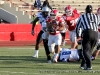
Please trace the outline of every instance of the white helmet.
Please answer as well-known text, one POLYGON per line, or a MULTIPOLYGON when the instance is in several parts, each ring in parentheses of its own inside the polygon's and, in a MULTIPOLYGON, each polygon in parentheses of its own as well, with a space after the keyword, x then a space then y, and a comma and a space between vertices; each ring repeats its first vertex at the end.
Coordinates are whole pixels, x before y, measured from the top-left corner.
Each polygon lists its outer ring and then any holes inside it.
POLYGON ((46 6, 44 7, 42 7, 42 12, 49 12, 49 8, 46 6))
POLYGON ((47 17, 49 13, 49 9, 46 5, 45 7, 42 7, 42 15, 45 17, 47 17))

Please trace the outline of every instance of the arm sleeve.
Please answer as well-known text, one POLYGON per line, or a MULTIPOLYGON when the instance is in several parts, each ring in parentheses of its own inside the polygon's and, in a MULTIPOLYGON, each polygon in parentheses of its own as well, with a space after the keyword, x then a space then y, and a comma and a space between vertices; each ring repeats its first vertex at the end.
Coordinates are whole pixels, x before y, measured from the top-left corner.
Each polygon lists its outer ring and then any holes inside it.
POLYGON ((33 31, 36 24, 37 20, 38 22, 39 20, 37 16, 32 23, 32 29, 33 31))

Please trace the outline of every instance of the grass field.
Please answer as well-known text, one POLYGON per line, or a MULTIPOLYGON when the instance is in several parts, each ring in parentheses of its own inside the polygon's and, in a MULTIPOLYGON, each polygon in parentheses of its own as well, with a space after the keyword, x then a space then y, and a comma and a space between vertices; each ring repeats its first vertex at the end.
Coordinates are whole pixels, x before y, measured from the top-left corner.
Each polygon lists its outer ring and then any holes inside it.
POLYGON ((34 58, 32 58, 32 57, 34 50, 34 46, 23 46, 17 47, 17 46, 15 47, 0 47, 0 75, 99 75, 100 73, 100 57, 99 57, 95 60, 93 62, 93 70, 87 71, 79 69, 80 63, 81 62, 73 63, 63 63, 65 62, 61 63, 63 62, 55 63, 47 63, 46 59, 45 54, 44 48, 41 46, 40 48, 39 57, 38 59, 34 58))

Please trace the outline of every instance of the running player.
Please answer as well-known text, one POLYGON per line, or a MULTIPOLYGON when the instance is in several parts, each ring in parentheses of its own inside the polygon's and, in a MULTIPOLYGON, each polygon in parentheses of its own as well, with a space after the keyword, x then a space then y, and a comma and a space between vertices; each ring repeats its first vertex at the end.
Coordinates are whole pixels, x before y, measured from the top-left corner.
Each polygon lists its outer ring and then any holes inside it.
POLYGON ((80 15, 80 14, 77 9, 74 9, 74 11, 70 5, 68 5, 65 9, 64 11, 66 12, 63 14, 64 21, 65 20, 68 27, 69 32, 70 36, 70 39, 72 43, 71 46, 72 49, 76 49, 76 48, 78 45, 76 35, 75 29, 76 27, 76 23, 80 15))
POLYGON ((60 31, 62 31, 65 27, 65 23, 64 19, 58 16, 58 10, 55 9, 50 12, 50 17, 47 18, 47 25, 49 33, 48 44, 50 52, 54 53, 53 52, 55 53, 54 56, 53 62, 57 62, 58 56, 59 56, 61 41, 62 43, 62 37, 60 33, 60 31))

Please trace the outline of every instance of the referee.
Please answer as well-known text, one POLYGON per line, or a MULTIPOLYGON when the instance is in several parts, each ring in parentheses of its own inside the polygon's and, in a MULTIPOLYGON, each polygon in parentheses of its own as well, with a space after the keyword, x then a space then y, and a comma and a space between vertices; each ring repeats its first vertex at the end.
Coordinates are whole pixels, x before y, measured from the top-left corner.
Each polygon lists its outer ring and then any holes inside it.
POLYGON ((92 12, 93 9, 91 5, 87 5, 85 11, 85 12, 87 12, 80 16, 80 17, 77 23, 76 30, 77 38, 79 38, 79 29, 81 26, 82 30, 82 37, 81 35, 82 39, 82 55, 83 57, 80 68, 84 69, 85 70, 91 70, 92 68, 91 56, 92 54, 93 48, 95 47, 98 37, 98 31, 99 17, 96 15, 92 13, 92 12))

